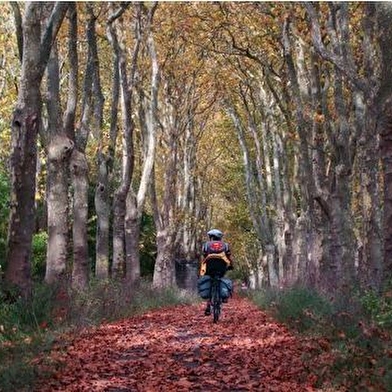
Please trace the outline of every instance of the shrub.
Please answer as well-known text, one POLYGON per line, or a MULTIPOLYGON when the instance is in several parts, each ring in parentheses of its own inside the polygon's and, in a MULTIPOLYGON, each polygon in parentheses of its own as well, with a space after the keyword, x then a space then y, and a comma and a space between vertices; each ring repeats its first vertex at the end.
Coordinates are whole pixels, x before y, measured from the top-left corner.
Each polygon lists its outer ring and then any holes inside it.
POLYGON ((184 290, 181 290, 177 288, 169 288, 157 289, 153 288, 150 282, 146 281, 142 281, 138 289, 132 299, 132 312, 142 312, 147 310, 161 307, 195 302, 197 297, 196 294, 193 295, 184 290))
POLYGON ((120 282, 109 280, 92 280, 88 288, 82 291, 71 291, 68 316, 68 323, 77 326, 94 325, 103 321, 114 320, 151 309, 179 304, 195 302, 196 297, 181 290, 174 288, 162 289, 158 290, 152 288, 151 281, 143 280, 135 287, 131 291, 120 282))
POLYGON ((272 310, 276 318, 280 321, 286 323, 300 331, 304 331, 318 326, 318 324, 323 323, 323 319, 332 313, 332 307, 329 302, 314 290, 303 287, 294 287, 284 291, 276 290, 271 290, 264 292, 260 292, 254 295, 254 301, 263 308, 272 310))
POLYGON ((312 333, 321 344, 319 349, 309 353, 303 358, 310 364, 310 370, 319 377, 318 382, 319 386, 329 386, 338 391, 344 384, 344 390, 366 390, 371 385, 374 390, 387 391, 392 390, 392 360, 390 355, 392 351, 390 335, 386 327, 391 327, 391 297, 388 291, 382 296, 374 292, 367 291, 363 296, 353 289, 350 296, 338 296, 334 302, 328 301, 319 294, 313 290, 300 287, 295 287, 283 291, 271 290, 264 292, 256 292, 250 294, 255 303, 272 313, 279 320, 300 332, 312 333), (329 360, 323 364, 322 358, 329 360), (327 354, 322 348, 326 346, 327 354))
POLYGON ((33 289, 31 298, 27 300, 17 295, 17 291, 7 290, 7 293, 0 291, 0 342, 6 340, 18 340, 34 332, 40 333, 43 326, 47 326, 51 319, 51 314, 53 307, 55 293, 52 287, 42 284, 36 284, 33 289))
POLYGON ((385 328, 392 328, 392 291, 386 291, 382 296, 372 290, 368 290, 360 299, 361 303, 365 311, 373 321, 379 326, 385 328))
POLYGON ((48 238, 48 233, 41 231, 33 236, 32 247, 32 263, 31 265, 33 278, 37 278, 41 280, 45 277, 46 261, 46 254, 48 238))

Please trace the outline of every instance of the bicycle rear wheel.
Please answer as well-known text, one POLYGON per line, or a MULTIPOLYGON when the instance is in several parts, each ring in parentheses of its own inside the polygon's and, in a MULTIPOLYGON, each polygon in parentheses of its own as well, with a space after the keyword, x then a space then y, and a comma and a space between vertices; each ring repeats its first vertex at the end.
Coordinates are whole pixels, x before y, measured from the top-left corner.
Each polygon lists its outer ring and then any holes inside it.
POLYGON ((219 286, 219 280, 214 281, 213 290, 212 302, 213 312, 213 323, 217 323, 219 319, 221 311, 221 302, 219 286))
POLYGON ((219 319, 221 310, 220 307, 220 303, 218 302, 219 303, 215 303, 213 309, 213 319, 214 323, 217 323, 219 319))

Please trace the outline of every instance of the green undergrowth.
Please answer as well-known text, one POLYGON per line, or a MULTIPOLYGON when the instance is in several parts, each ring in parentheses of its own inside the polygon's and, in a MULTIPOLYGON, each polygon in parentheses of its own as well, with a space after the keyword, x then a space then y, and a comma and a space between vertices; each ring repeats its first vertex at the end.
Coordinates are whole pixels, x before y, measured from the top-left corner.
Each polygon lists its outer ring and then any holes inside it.
POLYGON ((257 291, 249 294, 253 301, 279 321, 287 325, 305 339, 310 338, 309 350, 303 354, 304 365, 308 367, 310 372, 317 376, 317 386, 323 390, 346 391, 392 391, 392 301, 388 289, 382 295, 369 291, 360 293, 353 290, 351 298, 343 297, 331 301, 315 291, 304 287, 295 287, 284 290, 257 291))
POLYGON ((196 296, 174 288, 157 290, 152 288, 149 282, 143 281, 131 291, 118 282, 108 281, 93 281, 85 291, 78 291, 39 284, 35 285, 31 299, 26 301, 11 291, 0 291, 0 392, 17 391, 30 391, 38 375, 42 377, 43 368, 50 372, 50 368, 55 368, 56 364, 47 363, 50 359, 46 354, 50 351, 53 341, 60 339, 62 334, 70 334, 77 333, 79 329, 124 318, 153 309, 180 304, 192 303, 198 300, 196 296))
POLYGON ((131 291, 120 283, 111 281, 94 281, 88 289, 82 292, 73 292, 70 294, 71 298, 66 301, 70 305, 66 317, 68 324, 75 326, 85 326, 98 324, 104 321, 110 321, 115 320, 153 309, 169 306, 196 302, 197 296, 176 288, 167 288, 159 289, 153 288, 150 282, 146 281, 142 281, 131 291))

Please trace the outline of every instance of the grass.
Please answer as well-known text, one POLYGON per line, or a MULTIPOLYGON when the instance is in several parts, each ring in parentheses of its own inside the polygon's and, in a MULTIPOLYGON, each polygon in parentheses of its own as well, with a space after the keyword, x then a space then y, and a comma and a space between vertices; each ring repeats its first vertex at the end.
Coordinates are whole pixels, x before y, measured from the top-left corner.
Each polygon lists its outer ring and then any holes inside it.
POLYGON ((19 391, 30 391, 38 375, 42 376, 42 368, 49 372, 56 367, 56 363, 46 363, 46 354, 50 349, 53 342, 63 333, 75 333, 78 329, 126 317, 152 309, 180 304, 195 302, 197 297, 175 288, 158 290, 152 288, 150 282, 142 281, 131 293, 121 283, 110 281, 92 281, 89 287, 84 291, 77 292, 59 287, 55 288, 42 284, 37 284, 34 288, 33 295, 30 301, 26 301, 10 292, 5 293, 0 291, 0 392, 19 391))
POLYGON ((250 293, 252 300, 260 307, 272 314, 275 318, 284 323, 305 338, 311 337, 315 343, 312 350, 304 354, 304 363, 309 367, 309 371, 318 375, 318 386, 324 388, 328 387, 334 390, 365 391, 392 391, 392 334, 390 317, 392 306, 387 290, 383 295, 368 292, 364 293, 353 293, 352 298, 341 298, 335 302, 331 302, 315 291, 304 287, 294 287, 286 290, 274 290, 250 293))

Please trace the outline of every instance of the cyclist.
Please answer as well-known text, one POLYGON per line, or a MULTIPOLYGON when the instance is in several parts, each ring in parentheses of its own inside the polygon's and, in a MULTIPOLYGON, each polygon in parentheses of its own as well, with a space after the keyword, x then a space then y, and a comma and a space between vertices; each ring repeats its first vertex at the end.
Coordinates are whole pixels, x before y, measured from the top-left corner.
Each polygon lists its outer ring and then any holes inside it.
MULTIPOLYGON (((206 233, 209 240, 203 244, 202 251, 203 256, 200 267, 200 276, 208 275, 212 277, 215 276, 223 277, 227 270, 233 269, 233 264, 229 244, 223 241, 223 233, 217 229, 212 229, 206 233)), ((205 315, 211 315, 211 303, 208 299, 206 306, 205 315)))

